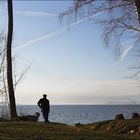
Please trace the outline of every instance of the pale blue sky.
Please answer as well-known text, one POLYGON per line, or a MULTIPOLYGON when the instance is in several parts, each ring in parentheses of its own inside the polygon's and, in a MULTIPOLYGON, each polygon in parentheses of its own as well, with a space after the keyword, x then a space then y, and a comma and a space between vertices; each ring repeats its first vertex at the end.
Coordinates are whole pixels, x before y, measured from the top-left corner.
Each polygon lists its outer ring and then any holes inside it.
MULTIPOLYGON (((71 23, 72 27, 70 29, 65 27, 69 24, 65 21, 60 23, 57 15, 71 6, 72 1, 36 1, 14 1, 14 49, 14 53, 16 57, 16 66, 17 72, 20 72, 32 62, 31 68, 29 69, 24 78, 18 86, 16 92, 16 102, 19 104, 35 104, 42 95, 44 93, 48 94, 51 104, 97 104, 120 103, 127 103, 138 102, 139 87, 134 80, 123 78, 132 72, 128 71, 128 67, 133 65, 134 60, 128 53, 122 62, 116 65, 116 62, 111 49, 105 49, 102 37, 102 27, 93 23, 93 22, 86 19, 75 24, 71 23)), ((0 29, 7 29, 6 10, 6 4, 4 1, 0 8, 1 17, 0 24, 2 25, 0 29)))

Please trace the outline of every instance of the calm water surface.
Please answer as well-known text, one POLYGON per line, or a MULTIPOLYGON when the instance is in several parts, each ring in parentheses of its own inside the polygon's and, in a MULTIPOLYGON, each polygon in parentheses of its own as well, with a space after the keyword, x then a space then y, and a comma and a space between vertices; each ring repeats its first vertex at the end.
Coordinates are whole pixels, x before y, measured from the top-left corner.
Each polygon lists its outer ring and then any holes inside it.
MULTIPOLYGON (((137 112, 140 113, 140 105, 52 105, 50 111, 49 120, 52 121, 57 122, 70 124, 79 123, 79 122, 84 124, 89 123, 111 119, 114 119, 116 114, 123 113, 125 117, 126 118, 130 118, 133 112, 137 112)), ((33 114, 36 112, 40 112, 41 114, 39 107, 34 105, 20 105, 17 107, 18 113, 18 114, 22 114, 26 115, 29 114, 33 114)), ((39 121, 43 121, 42 114, 39 119, 39 121)))

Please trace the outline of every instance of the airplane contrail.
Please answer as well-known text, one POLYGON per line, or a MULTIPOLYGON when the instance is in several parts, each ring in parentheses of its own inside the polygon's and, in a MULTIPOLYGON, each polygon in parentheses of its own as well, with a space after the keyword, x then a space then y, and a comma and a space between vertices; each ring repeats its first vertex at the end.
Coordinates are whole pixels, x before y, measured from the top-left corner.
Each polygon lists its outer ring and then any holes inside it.
POLYGON ((37 11, 15 11, 16 16, 17 15, 24 16, 39 17, 58 17, 58 14, 49 13, 45 12, 37 11))
POLYGON ((127 47, 128 48, 123 49, 123 51, 121 55, 119 57, 116 63, 114 64, 117 65, 122 62, 127 55, 134 47, 134 45, 132 44, 127 47))
POLYGON ((67 29, 70 27, 76 26, 75 25, 79 24, 88 19, 92 18, 101 14, 103 12, 99 12, 101 13, 93 14, 91 15, 79 20, 75 22, 65 26, 53 32, 48 34, 35 39, 29 41, 22 45, 20 45, 20 46, 15 48, 14 50, 18 50, 32 45, 39 42, 50 38, 61 34, 69 30, 67 29))

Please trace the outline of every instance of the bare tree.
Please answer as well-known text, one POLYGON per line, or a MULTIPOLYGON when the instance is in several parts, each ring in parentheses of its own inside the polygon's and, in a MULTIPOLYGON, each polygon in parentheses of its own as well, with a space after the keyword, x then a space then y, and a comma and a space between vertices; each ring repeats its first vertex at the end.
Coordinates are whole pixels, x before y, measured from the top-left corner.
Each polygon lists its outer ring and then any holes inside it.
POLYGON ((89 17, 89 18, 93 15, 99 14, 100 15, 95 17, 97 18, 94 18, 95 23, 103 25, 104 28, 103 33, 104 43, 105 41, 106 46, 112 46, 114 51, 117 59, 122 52, 124 50, 122 49, 124 44, 123 45, 124 40, 131 40, 131 44, 133 44, 135 48, 136 47, 140 44, 140 0, 101 0, 103 1, 97 0, 75 0, 73 6, 68 9, 59 15, 62 20, 66 15, 69 19, 70 16, 72 19, 71 21, 80 19, 85 17, 89 17))
POLYGON ((9 103, 7 89, 7 85, 6 70, 6 36, 3 30, 0 34, 0 106, 1 104, 0 108, 1 106, 0 112, 1 110, 1 114, 0 114, 2 118, 9 119, 10 115, 9 117, 9 103))
MULTIPOLYGON (((7 40, 6 35, 4 31, 3 30, 0 34, 0 43, 1 41, 0 46, 0 109, 1 107, 0 112, 1 112, 0 116, 5 119, 10 119, 10 112, 9 99, 8 94, 7 77, 7 70, 6 53, 6 44, 7 40)), ((15 59, 16 61, 16 56, 13 55, 12 60, 14 62, 13 65, 13 79, 14 93, 16 89, 16 88, 19 84, 28 70, 30 68, 31 64, 26 67, 23 71, 19 72, 16 70, 16 66, 15 59)))
POLYGON ((10 118, 13 120, 15 120, 17 117, 16 105, 15 101, 15 97, 13 84, 12 69, 12 44, 13 28, 13 9, 12 0, 8 0, 7 2, 8 6, 8 28, 7 43, 6 53, 7 61, 7 80, 8 92, 9 96, 10 110, 10 118))
MULTIPOLYGON (((13 35, 13 13, 12 0, 8 0, 7 2, 8 6, 8 33, 6 38, 6 33, 5 35, 4 31, 0 32, 0 94, 2 103, 2 107, 4 107, 4 118, 6 114, 7 116, 5 117, 14 120, 17 118, 16 104, 15 101, 15 93, 14 95, 17 86, 24 76, 26 72, 27 72, 31 65, 31 64, 26 67, 21 73, 17 75, 15 69, 12 70, 12 61, 14 61, 14 59, 12 57, 12 45, 13 39, 12 41, 13 35), (14 78, 14 83, 13 81, 14 78)), ((13 68, 15 68, 16 65, 14 63, 13 68)), ((3 112, 3 109, 2 110, 3 112)))

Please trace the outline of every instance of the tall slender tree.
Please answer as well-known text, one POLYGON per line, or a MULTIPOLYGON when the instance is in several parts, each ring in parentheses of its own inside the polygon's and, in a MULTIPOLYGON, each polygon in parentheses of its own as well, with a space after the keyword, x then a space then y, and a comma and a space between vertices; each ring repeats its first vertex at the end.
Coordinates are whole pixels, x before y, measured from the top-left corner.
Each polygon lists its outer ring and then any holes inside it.
POLYGON ((10 112, 10 116, 11 120, 15 120, 17 116, 16 105, 15 101, 15 97, 13 85, 12 69, 12 45, 13 29, 13 5, 12 0, 8 0, 7 2, 8 6, 7 5, 8 9, 8 27, 7 42, 7 49, 6 53, 7 61, 7 80, 8 90, 9 96, 10 112))

